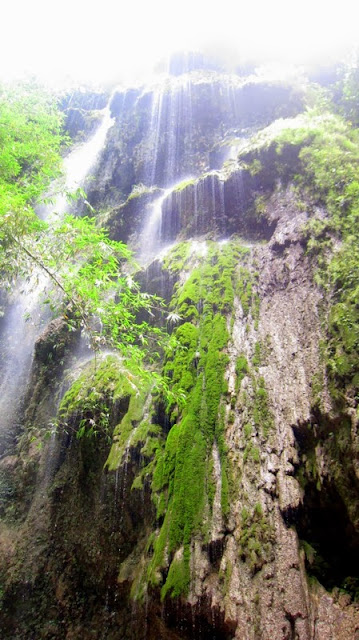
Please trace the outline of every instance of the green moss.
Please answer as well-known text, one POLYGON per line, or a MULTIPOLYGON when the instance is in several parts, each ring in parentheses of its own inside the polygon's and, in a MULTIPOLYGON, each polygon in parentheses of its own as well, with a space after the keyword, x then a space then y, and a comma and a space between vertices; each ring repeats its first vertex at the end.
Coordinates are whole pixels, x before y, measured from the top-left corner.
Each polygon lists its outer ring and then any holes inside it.
POLYGON ((103 436, 110 437, 113 426, 111 422, 111 408, 116 404, 127 398, 131 398, 130 402, 136 403, 136 398, 139 398, 138 381, 132 373, 124 368, 119 359, 113 356, 108 356, 98 363, 92 361, 85 370, 71 386, 64 396, 60 404, 58 414, 59 421, 63 428, 76 432, 77 437, 90 436, 103 436))
POLYGON ((123 459, 125 453, 129 446, 134 447, 140 442, 147 438, 150 434, 156 432, 156 427, 145 421, 141 423, 144 410, 146 396, 149 391, 148 387, 147 389, 142 389, 132 393, 127 411, 119 424, 115 427, 113 435, 113 443, 107 460, 105 465, 110 471, 115 470, 119 467, 123 459))
POLYGON ((224 585, 225 589, 225 593, 227 592, 229 587, 233 571, 233 567, 231 562, 228 559, 227 561, 225 573, 225 581, 224 585))
POLYGON ((246 464, 247 460, 251 460, 256 463, 260 463, 260 450, 251 443, 248 443, 245 448, 243 455, 243 462, 246 464))
POLYGON ((130 447, 139 448, 143 465, 133 483, 133 488, 142 489, 145 478, 152 475, 155 464, 154 460, 157 450, 161 448, 160 427, 143 418, 145 402, 150 390, 150 382, 139 381, 133 373, 123 367, 122 361, 114 356, 108 356, 98 363, 92 362, 73 384, 65 395, 59 407, 59 422, 65 429, 74 431, 78 437, 105 437, 112 445, 105 465, 109 471, 116 470, 121 464, 126 451, 130 447), (115 425, 114 418, 119 413, 119 422, 115 425))
MULTIPOLYGON (((149 422, 144 419, 138 426, 135 420, 133 424, 133 430, 129 439, 126 443, 126 447, 122 448, 122 461, 126 450, 130 446, 133 448, 140 448, 140 454, 141 458, 140 469, 133 482, 131 489, 143 490, 145 483, 152 481, 153 475, 156 468, 156 455, 158 451, 162 450, 163 446, 163 442, 161 436, 162 430, 160 426, 149 422)), ((113 459, 111 455, 110 462, 113 459)), ((120 455, 117 459, 121 459, 120 455)))
POLYGON ((254 330, 258 330, 259 323, 260 307, 260 298, 258 294, 259 293, 254 293, 252 301, 252 315, 254 322, 254 330))
POLYGON ((244 316, 247 316, 249 313, 252 300, 251 301, 252 291, 252 280, 250 271, 244 267, 240 267, 240 271, 236 289, 240 300, 244 316))
POLYGON ((253 574, 259 571, 267 562, 271 560, 274 540, 274 532, 266 517, 264 516, 262 507, 260 503, 255 503, 253 510, 243 506, 241 513, 241 531, 239 541, 240 554, 242 559, 248 563, 253 574))
POLYGON ((254 176, 261 172, 263 169, 263 167, 259 159, 257 158, 256 158, 248 165, 248 169, 251 175, 254 176))
POLYGON ((242 528, 243 526, 243 529, 246 525, 250 516, 250 513, 248 509, 249 508, 243 507, 241 511, 242 528))
POLYGON ((246 423, 243 429, 245 437, 247 440, 251 437, 253 429, 252 430, 252 426, 250 423, 246 423))
POLYGON ((191 244, 190 242, 182 242, 176 244, 166 255, 164 258, 163 263, 165 269, 169 269, 173 272, 182 272, 186 270, 186 266, 188 267, 188 259, 190 254, 191 244))
POLYGON ((147 579, 150 584, 154 586, 160 585, 162 578, 159 569, 165 565, 165 552, 167 544, 168 530, 170 522, 170 517, 167 511, 164 521, 157 538, 153 540, 153 554, 147 570, 147 579))
POLYGON ((175 187, 174 191, 175 193, 179 193, 185 189, 189 186, 196 184, 196 180, 191 178, 189 179, 183 180, 182 182, 175 187))
POLYGON ((273 427, 274 423, 272 414, 269 407, 268 394, 265 387, 264 377, 261 377, 255 382, 253 408, 253 415, 254 423, 262 433, 264 437, 268 437, 270 431, 273 427))
POLYGON ((255 342, 254 354, 252 359, 252 363, 255 368, 257 368, 261 365, 262 361, 262 346, 260 341, 255 342))
POLYGON ((166 582, 161 590, 161 599, 163 600, 167 594, 174 598, 186 593, 187 595, 190 582, 190 550, 186 546, 181 557, 173 560, 170 566, 166 582))
POLYGON ((312 405, 320 407, 321 403, 321 398, 324 386, 324 379, 323 372, 318 372, 313 375, 311 383, 311 387, 312 405))
POLYGON ((155 187, 148 187, 145 185, 141 183, 137 184, 139 185, 134 185, 130 194, 127 199, 127 203, 132 200, 139 198, 145 194, 149 194, 155 192, 156 192, 157 188, 155 187))
POLYGON ((303 540, 299 540, 299 545, 303 550, 305 555, 306 561, 311 566, 314 562, 317 552, 312 545, 310 545, 307 541, 303 540))
POLYGON ((241 355, 237 357, 235 370, 236 374, 236 392, 238 393, 239 390, 243 379, 248 372, 249 371, 248 364, 246 357, 243 355, 241 355))
POLYGON ((208 474, 207 481, 207 493, 209 506, 212 512, 213 503, 215 495, 216 487, 214 471, 213 458, 212 456, 209 461, 207 469, 208 474))
MULTIPOLYGON (((181 409, 174 400, 168 410, 172 425, 163 450, 158 449, 152 485, 158 516, 166 514, 159 536, 154 544, 155 553, 149 566, 149 581, 157 580, 158 568, 164 560, 164 549, 175 556, 162 591, 162 598, 169 594, 176 596, 188 589, 190 544, 194 535, 201 532, 206 535, 215 492, 212 451, 215 444, 218 449, 221 465, 221 503, 224 517, 228 514, 230 486, 228 461, 224 433, 226 423, 223 399, 227 392, 227 384, 224 376, 228 362, 226 351, 229 336, 227 326, 227 315, 232 313, 237 275, 236 270, 239 257, 243 255, 241 247, 236 243, 221 245, 209 242, 207 252, 198 265, 198 257, 188 253, 186 265, 189 275, 185 282, 177 285, 171 304, 173 311, 181 316, 183 323, 173 331, 173 343, 167 351, 165 363, 165 373, 169 376, 174 397, 181 392, 186 395, 186 405, 181 409), (183 558, 178 560, 178 549, 184 549, 183 558)), ((171 271, 179 268, 178 252, 172 264, 169 256, 166 267, 171 271)), ((245 358, 238 362, 238 375, 243 374, 247 367, 245 358)))

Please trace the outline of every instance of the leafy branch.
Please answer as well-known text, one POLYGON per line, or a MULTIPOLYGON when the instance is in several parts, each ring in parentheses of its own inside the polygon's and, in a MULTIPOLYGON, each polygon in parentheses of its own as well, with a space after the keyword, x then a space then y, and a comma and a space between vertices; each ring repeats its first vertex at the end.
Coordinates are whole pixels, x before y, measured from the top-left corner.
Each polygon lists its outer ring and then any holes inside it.
POLYGON ((78 218, 68 215, 61 221, 51 227, 44 227, 35 240, 32 235, 18 237, 13 231, 8 233, 12 241, 10 251, 15 255, 19 266, 21 259, 30 262, 30 266, 23 265, 20 271, 24 273, 31 268, 31 264, 38 268, 48 276, 50 284, 47 301, 55 312, 64 312, 69 325, 79 326, 86 332, 92 348, 96 351, 103 345, 112 347, 137 360, 143 360, 143 346, 158 346, 159 341, 163 341, 164 335, 162 331, 151 326, 148 322, 138 319, 140 314, 145 312, 151 315, 154 309, 162 309, 162 301, 157 297, 141 292, 130 271, 136 268, 131 252, 126 245, 109 239, 106 231, 97 227, 94 218, 78 218))

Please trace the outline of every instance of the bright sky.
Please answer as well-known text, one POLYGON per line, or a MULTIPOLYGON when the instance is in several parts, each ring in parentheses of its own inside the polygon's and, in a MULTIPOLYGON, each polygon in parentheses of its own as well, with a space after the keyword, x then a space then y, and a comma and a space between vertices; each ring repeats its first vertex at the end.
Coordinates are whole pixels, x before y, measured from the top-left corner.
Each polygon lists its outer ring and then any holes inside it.
POLYGON ((207 44, 214 48, 238 51, 238 56, 254 56, 260 61, 306 62, 312 59, 325 61, 342 53, 344 47, 355 42, 358 31, 359 5, 358 0, 245 0, 216 0, 160 0, 12 0, 7 1, 1 12, 0 77, 8 79, 26 72, 58 85, 71 78, 81 82, 107 83, 133 79, 149 71, 157 60, 174 50, 200 48, 207 44))

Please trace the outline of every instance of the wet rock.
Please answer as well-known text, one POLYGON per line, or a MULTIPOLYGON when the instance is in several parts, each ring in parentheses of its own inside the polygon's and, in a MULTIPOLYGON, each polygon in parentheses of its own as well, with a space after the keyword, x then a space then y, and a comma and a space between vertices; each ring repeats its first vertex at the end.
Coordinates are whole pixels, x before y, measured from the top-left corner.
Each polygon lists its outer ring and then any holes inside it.
POLYGON ((94 132, 102 118, 102 114, 98 111, 89 113, 83 109, 75 108, 67 108, 65 114, 65 129, 72 138, 78 138, 80 133, 84 136, 87 136, 94 132))
POLYGON ((143 226, 146 213, 149 209, 150 205, 161 195, 162 191, 156 188, 139 190, 127 198, 126 202, 110 210, 106 215, 105 224, 109 231, 110 237, 115 240, 124 242, 128 242, 131 236, 139 234, 143 226))
POLYGON ((74 341, 77 336, 74 336, 74 332, 70 331, 67 321, 62 317, 53 320, 49 323, 45 330, 37 340, 35 344, 35 358, 40 362, 44 364, 48 364, 52 361, 59 360, 64 356, 66 350, 74 341))

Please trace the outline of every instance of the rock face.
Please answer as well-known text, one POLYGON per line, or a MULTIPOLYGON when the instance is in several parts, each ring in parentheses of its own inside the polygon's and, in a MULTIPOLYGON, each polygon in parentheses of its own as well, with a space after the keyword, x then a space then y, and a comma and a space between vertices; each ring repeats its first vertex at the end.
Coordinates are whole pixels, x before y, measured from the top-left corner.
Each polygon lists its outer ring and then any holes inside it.
POLYGON ((108 142, 100 162, 95 183, 89 184, 89 194, 92 205, 116 204, 129 195, 134 185, 167 187, 188 176, 195 176, 209 168, 209 155, 216 143, 229 146, 239 137, 245 137, 254 130, 271 122, 274 118, 295 115, 302 108, 302 95, 289 86, 261 81, 257 79, 241 79, 236 76, 221 75, 213 71, 193 73, 172 77, 155 86, 136 89, 128 89, 114 94, 111 104, 111 113, 116 118, 117 126, 112 128, 108 142))
POLYGON ((94 131, 98 125, 101 119, 101 111, 106 107, 108 98, 107 94, 96 92, 86 92, 78 90, 65 95, 61 101, 61 107, 65 115, 65 128, 69 135, 74 139, 80 139, 94 131))
POLYGON ((106 640, 133 639, 340 640, 359 639, 359 497, 358 423, 355 399, 348 391, 339 404, 330 393, 323 347, 329 302, 316 282, 317 258, 308 249, 307 221, 328 219, 326 208, 297 193, 292 180, 301 168, 298 145, 249 144, 243 139, 279 117, 295 115, 302 107, 303 97, 287 86, 196 71, 181 76, 178 62, 175 76, 157 88, 131 89, 114 95, 111 106, 115 121, 95 173, 89 196, 114 238, 131 242, 141 251, 144 228, 158 249, 171 242, 167 252, 146 265, 137 277, 143 289, 162 296, 168 305, 167 325, 176 343, 164 348, 163 367, 173 393, 170 400, 151 392, 151 384, 138 386, 135 372, 124 372, 120 359, 104 354, 98 363, 82 363, 67 379, 63 372, 73 359, 74 339, 69 340, 62 319, 53 320, 35 346, 32 378, 21 438, 11 454, 0 460, 0 559, 2 639, 106 640), (161 204, 153 238, 145 225, 157 199, 161 204), (82 428, 92 429, 93 437, 79 437, 82 428), (53 395, 62 398, 56 418, 53 395))

